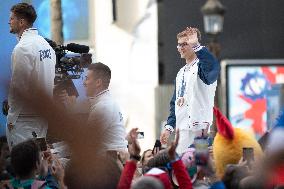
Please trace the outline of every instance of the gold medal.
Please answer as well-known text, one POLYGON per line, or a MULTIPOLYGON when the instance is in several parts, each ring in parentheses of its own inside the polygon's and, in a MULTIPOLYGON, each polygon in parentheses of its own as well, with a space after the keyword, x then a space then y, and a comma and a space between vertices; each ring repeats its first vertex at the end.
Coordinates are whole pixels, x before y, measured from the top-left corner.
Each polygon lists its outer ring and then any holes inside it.
POLYGON ((177 101, 177 105, 180 107, 184 105, 185 100, 184 97, 179 97, 177 101))

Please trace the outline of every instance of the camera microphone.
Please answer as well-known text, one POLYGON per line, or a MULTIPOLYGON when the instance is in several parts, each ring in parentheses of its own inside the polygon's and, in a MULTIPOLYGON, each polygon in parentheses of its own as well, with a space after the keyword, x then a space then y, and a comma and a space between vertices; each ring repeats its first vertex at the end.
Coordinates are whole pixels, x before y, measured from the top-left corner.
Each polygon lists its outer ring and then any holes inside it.
POLYGON ((67 44, 65 49, 69 51, 71 51, 75 53, 88 53, 89 51, 89 47, 84 45, 74 44, 76 43, 69 43, 71 44, 67 44))

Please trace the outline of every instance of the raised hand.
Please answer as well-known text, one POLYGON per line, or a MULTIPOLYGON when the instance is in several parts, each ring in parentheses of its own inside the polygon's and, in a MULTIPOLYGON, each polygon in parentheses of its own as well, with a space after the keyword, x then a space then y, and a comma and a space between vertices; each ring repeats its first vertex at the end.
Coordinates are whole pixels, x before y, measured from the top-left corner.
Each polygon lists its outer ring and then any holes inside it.
POLYGON ((52 158, 53 164, 51 166, 51 174, 57 179, 59 186, 60 189, 67 189, 67 188, 64 182, 65 172, 63 166, 60 161, 56 156, 52 156, 54 157, 52 158))
POLYGON ((138 131, 137 133, 138 129, 139 128, 132 128, 129 132, 126 137, 126 139, 130 145, 137 137, 138 133, 138 131))
POLYGON ((51 156, 52 156, 50 152, 50 150, 46 150, 48 151, 45 151, 41 153, 42 159, 39 169, 39 172, 40 176, 44 177, 45 178, 47 176, 48 172, 48 168, 50 164, 50 162, 52 158, 51 156))
POLYGON ((138 130, 138 128, 134 128, 132 129, 131 129, 129 133, 128 133, 126 138, 128 141, 129 147, 128 145, 128 150, 131 156, 132 155, 139 155, 141 150, 140 146, 137 140, 138 130))
POLYGON ((64 180, 64 169, 61 163, 57 157, 53 156, 52 160, 53 162, 53 164, 51 166, 51 172, 52 174, 57 180, 59 182, 64 180))
POLYGON ((177 129, 176 134, 175 141, 171 142, 171 144, 169 148, 168 153, 170 160, 175 160, 176 158, 176 149, 178 145, 179 137, 179 129, 177 129))
POLYGON ((169 133, 171 132, 165 129, 164 132, 163 130, 160 136, 160 140, 162 145, 166 145, 168 143, 168 139, 169 139, 171 133, 169 133))
POLYGON ((189 27, 189 29, 187 26, 186 30, 188 35, 187 39, 188 37, 187 41, 191 46, 195 46, 199 43, 198 38, 198 36, 199 30, 196 28, 189 27))
POLYGON ((130 155, 139 155, 141 151, 141 150, 140 146, 137 140, 134 140, 132 144, 128 146, 130 147, 128 148, 130 155))

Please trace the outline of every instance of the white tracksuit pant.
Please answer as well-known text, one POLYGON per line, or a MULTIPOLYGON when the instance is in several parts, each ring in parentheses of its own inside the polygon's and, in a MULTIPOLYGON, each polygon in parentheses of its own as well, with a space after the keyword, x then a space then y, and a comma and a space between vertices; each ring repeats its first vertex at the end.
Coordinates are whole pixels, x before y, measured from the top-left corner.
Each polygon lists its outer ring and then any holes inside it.
POLYGON ((41 118, 37 116, 22 116, 20 115, 17 120, 15 124, 11 129, 8 125, 6 128, 6 135, 8 143, 10 150, 11 150, 13 146, 26 140, 29 139, 33 138, 33 137, 32 133, 35 132, 38 138, 39 137, 46 137, 48 125, 46 121, 41 118))

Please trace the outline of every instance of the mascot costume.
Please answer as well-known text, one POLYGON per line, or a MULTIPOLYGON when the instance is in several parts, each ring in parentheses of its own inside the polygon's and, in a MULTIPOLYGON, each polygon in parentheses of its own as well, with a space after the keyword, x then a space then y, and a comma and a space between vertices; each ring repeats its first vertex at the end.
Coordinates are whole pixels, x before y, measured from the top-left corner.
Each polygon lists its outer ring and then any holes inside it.
POLYGON ((226 166, 229 164, 237 164, 242 157, 243 153, 243 148, 249 147, 254 149, 254 156, 256 160, 263 155, 262 150, 259 144, 254 137, 244 130, 237 128, 233 128, 231 124, 227 118, 221 113, 219 109, 214 108, 214 114, 216 117, 217 130, 218 130, 213 143, 213 154, 216 170, 217 176, 221 179, 225 172, 226 166))

